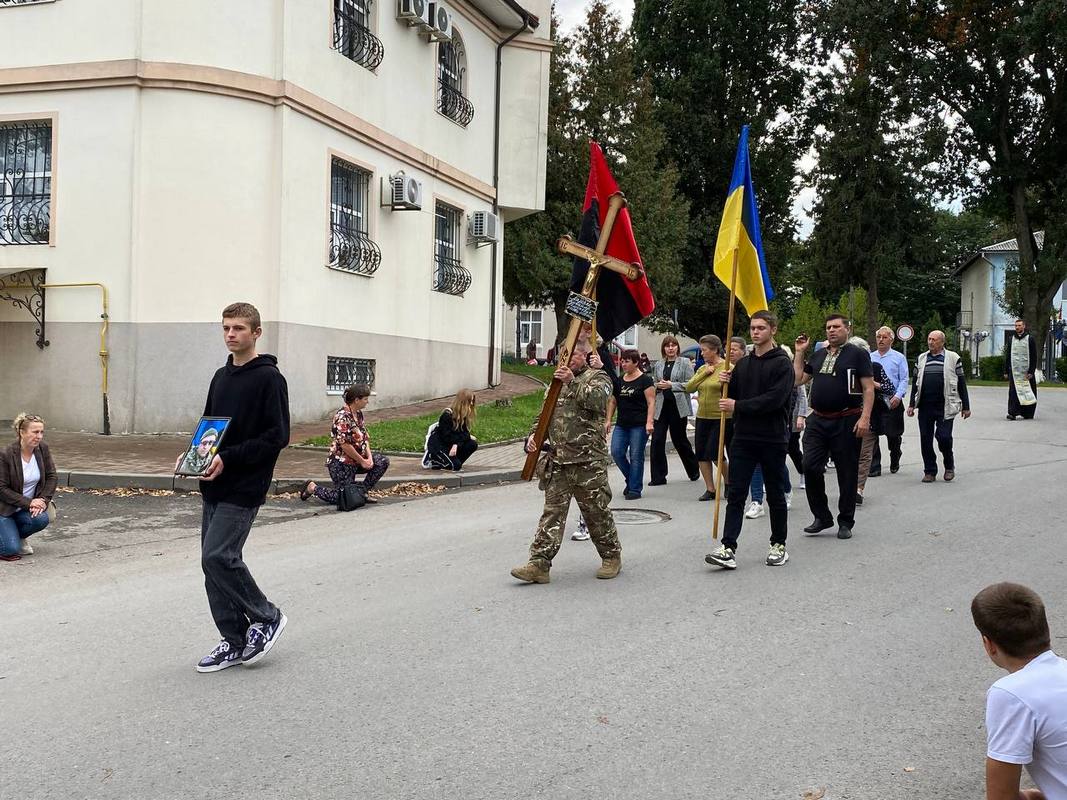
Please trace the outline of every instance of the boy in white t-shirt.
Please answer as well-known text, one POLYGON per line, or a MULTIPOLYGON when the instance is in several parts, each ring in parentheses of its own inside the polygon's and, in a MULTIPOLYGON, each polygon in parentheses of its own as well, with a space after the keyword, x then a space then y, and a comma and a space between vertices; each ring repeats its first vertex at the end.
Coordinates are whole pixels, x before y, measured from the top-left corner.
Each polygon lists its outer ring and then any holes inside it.
POLYGON ((1051 639, 1043 601, 1033 590, 1015 583, 999 583, 985 588, 975 596, 971 604, 972 618, 981 635, 984 648, 993 663, 1010 673, 994 683, 987 693, 986 719, 987 739, 986 780, 987 800, 1067 800, 1067 662, 1051 651, 1051 639), (1038 789, 1020 790, 1021 769, 1024 764, 1038 789))

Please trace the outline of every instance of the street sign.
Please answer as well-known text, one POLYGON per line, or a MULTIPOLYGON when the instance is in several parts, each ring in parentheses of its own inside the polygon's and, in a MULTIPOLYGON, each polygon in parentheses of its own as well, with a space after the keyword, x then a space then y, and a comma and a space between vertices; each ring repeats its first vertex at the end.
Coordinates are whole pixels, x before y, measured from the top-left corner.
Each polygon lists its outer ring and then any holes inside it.
POLYGON ((896 331, 896 337, 905 343, 914 337, 914 329, 909 324, 901 324, 896 331))

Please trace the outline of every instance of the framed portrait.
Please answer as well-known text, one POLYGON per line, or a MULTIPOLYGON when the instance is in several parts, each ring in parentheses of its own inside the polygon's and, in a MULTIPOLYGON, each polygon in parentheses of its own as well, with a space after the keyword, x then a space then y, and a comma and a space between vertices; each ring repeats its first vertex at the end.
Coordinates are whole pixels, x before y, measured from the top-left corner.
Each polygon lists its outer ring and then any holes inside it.
POLYGON ((201 477, 210 465, 220 446, 223 438, 232 418, 210 417, 202 416, 190 441, 190 445, 175 474, 180 476, 201 477))

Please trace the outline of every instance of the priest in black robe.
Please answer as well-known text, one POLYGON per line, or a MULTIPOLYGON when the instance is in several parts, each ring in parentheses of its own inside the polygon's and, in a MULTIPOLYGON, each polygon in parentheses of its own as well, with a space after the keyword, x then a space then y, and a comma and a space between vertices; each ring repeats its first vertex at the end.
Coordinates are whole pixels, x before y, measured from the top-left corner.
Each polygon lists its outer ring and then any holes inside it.
POLYGON ((1007 420, 1026 419, 1033 419, 1037 405, 1036 373, 1038 366, 1037 343, 1024 320, 1019 319, 1014 322, 1015 332, 1009 340, 1005 355, 1006 378, 1009 383, 1007 420))

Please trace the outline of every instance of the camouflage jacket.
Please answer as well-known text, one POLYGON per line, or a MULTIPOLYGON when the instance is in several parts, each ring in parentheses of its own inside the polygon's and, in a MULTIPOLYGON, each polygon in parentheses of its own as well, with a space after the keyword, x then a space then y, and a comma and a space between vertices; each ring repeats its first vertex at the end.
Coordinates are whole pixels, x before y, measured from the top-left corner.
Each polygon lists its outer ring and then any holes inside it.
POLYGON ((559 464, 606 462, 608 458, 608 451, 604 428, 606 420, 607 403, 612 394, 612 381, 604 371, 586 368, 575 376, 574 380, 562 387, 549 428, 548 439, 552 460, 559 464))

